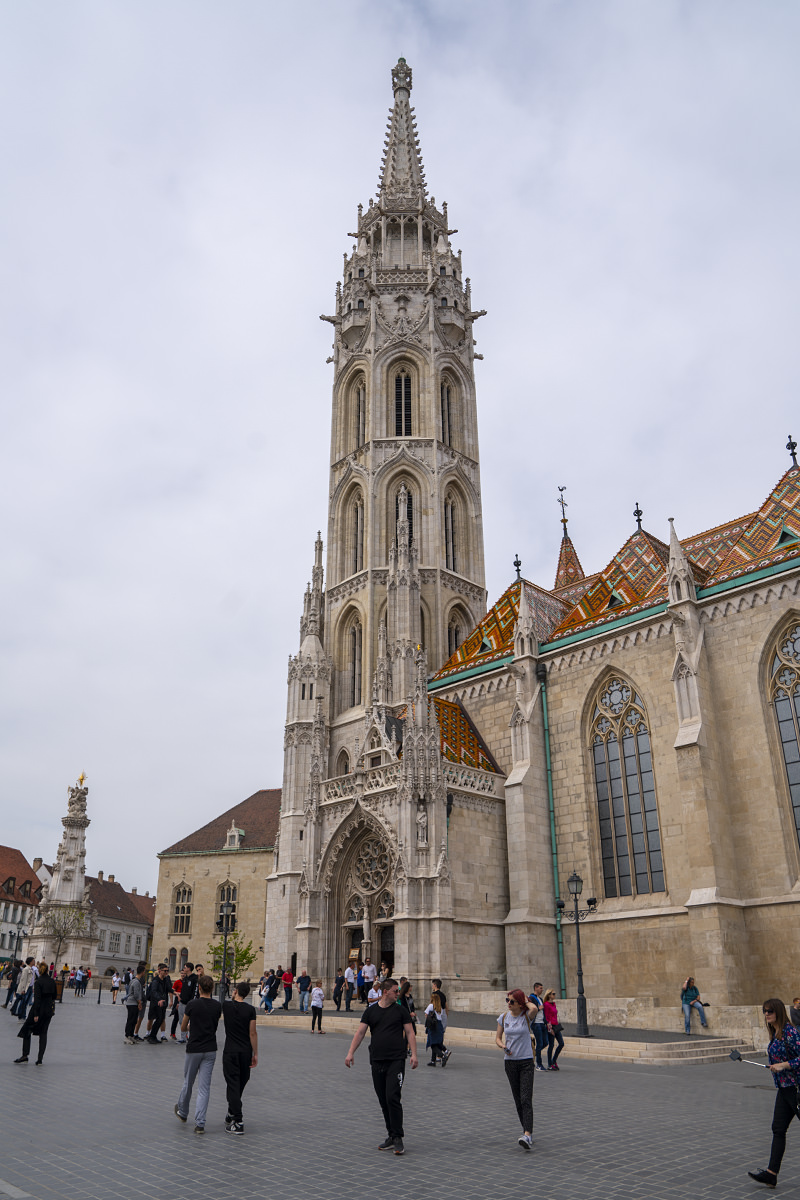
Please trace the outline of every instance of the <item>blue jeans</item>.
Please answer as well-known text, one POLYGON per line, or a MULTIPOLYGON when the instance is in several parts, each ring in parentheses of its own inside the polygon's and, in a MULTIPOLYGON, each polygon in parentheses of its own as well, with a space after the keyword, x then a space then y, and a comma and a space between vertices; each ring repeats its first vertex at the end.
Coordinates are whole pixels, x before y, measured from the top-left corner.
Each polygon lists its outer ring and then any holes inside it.
POLYGON ((273 1008, 273 1003, 269 996, 265 993, 262 997, 261 1004, 265 1008, 268 1013, 271 1013, 273 1008))
POLYGON ((300 1012, 308 1013, 310 1001, 310 991, 301 991, 299 995, 299 1004, 300 1012))
POLYGON ((204 1129, 210 1095, 211 1079, 216 1058, 216 1050, 202 1053, 185 1053, 184 1082, 178 1103, 178 1112, 187 1118, 195 1079, 199 1077, 197 1098, 195 1109, 195 1125, 204 1129))
POLYGON ((535 1057, 537 1066, 542 1068, 542 1050, 548 1047, 548 1033, 546 1023, 542 1022, 538 1023, 534 1022, 532 1026, 535 1042, 535 1057))
POLYGON ((707 1028, 707 1023, 703 1006, 699 1000, 695 1000, 690 1003, 682 1002, 685 1024, 685 1033, 689 1034, 691 1030, 691 1010, 694 1006, 699 1013, 702 1027, 707 1028))

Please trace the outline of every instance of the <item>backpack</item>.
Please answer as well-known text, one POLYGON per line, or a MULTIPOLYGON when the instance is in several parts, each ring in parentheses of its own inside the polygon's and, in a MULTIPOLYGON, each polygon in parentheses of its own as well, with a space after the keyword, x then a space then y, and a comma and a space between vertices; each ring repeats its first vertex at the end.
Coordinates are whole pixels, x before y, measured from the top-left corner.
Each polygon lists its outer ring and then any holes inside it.
POLYGON ((425 1028, 427 1032, 435 1032, 440 1023, 434 1008, 431 1012, 426 1015, 425 1022, 425 1028))

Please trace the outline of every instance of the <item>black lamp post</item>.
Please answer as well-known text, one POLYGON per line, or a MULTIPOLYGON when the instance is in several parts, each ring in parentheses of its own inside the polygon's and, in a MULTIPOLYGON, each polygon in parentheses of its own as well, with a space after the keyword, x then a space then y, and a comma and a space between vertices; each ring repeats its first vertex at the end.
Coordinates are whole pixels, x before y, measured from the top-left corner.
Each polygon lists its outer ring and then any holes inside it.
POLYGON ((597 899, 588 897, 586 909, 579 909, 578 902, 583 886, 583 880, 574 870, 567 882, 568 891, 574 902, 574 912, 568 912, 564 901, 558 900, 556 906, 563 919, 571 921, 575 924, 576 936, 578 992, 577 997, 577 1037, 590 1037, 587 1019, 587 1009, 584 991, 579 925, 587 916, 597 912, 597 899))
POLYGON ((25 927, 26 922, 21 915, 17 922, 16 947, 15 954, 15 958, 19 960, 20 952, 20 947, 23 935, 22 932, 25 927))
POLYGON ((224 901, 220 907, 220 917, 217 923, 217 930, 223 933, 223 954, 222 975, 220 985, 220 1002, 225 1000, 227 993, 227 943, 228 933, 234 931, 236 923, 236 916, 232 915, 235 906, 229 901, 224 901))

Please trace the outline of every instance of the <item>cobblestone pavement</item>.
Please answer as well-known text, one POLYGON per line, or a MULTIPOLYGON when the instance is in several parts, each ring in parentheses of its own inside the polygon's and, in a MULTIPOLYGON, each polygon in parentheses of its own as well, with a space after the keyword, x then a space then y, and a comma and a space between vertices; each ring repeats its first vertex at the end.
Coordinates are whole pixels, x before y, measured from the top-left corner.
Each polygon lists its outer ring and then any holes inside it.
MULTIPOLYGON (((384 1131, 371 1084, 367 1048, 363 1045, 350 1072, 343 1065, 349 1038, 344 1034, 313 1035, 259 1027, 260 1059, 244 1097, 245 1137, 224 1133, 225 1095, 219 1060, 215 1069, 207 1132, 201 1139, 172 1114, 181 1084, 184 1050, 176 1044, 126 1046, 123 1041, 124 1008, 69 997, 53 1019, 44 1067, 12 1065, 20 1050, 17 1020, 0 1011, 0 1073, 4 1101, 0 1196, 101 1200, 120 1194, 167 1200, 176 1195, 211 1200, 223 1196, 280 1195, 281 1200, 317 1200, 337 1192, 361 1195, 386 1186, 411 1200, 431 1195, 459 1200, 536 1196, 536 1200, 685 1200, 687 1195, 732 1200, 762 1193, 745 1172, 767 1164, 774 1090, 767 1073, 743 1064, 658 1068, 570 1061, 565 1053, 560 1073, 535 1074, 533 1153, 518 1148, 516 1116, 499 1052, 455 1050, 447 1070, 424 1067, 408 1074, 405 1090, 406 1157, 377 1153, 384 1131)), ((800 1188, 800 1130, 793 1124, 778 1192, 796 1194, 800 1188)))

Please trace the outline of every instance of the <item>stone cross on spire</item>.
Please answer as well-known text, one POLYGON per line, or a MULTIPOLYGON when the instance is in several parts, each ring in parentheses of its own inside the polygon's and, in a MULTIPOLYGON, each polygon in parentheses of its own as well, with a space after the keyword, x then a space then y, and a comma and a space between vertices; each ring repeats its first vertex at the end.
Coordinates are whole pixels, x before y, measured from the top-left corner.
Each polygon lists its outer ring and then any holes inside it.
POLYGON ((412 85, 412 71, 402 56, 392 71, 392 81, 395 100, 390 114, 379 183, 379 193, 381 200, 402 197, 417 200, 427 192, 419 141, 415 124, 414 111, 408 102, 412 85))

